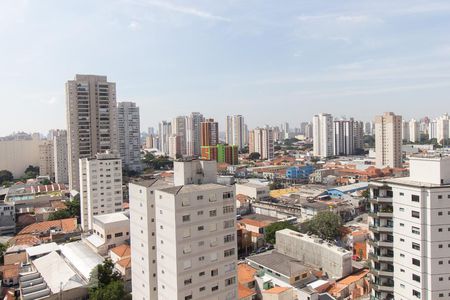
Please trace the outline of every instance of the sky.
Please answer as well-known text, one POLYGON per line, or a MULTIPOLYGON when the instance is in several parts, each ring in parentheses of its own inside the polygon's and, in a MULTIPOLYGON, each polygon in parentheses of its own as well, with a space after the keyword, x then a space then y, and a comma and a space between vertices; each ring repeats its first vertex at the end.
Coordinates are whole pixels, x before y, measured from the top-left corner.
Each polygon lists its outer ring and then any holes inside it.
POLYGON ((435 117, 450 109, 450 1, 419 0, 347 0, 341 1, 319 0, 103 0, 2 0, 0 4, 0 135, 6 135, 14 131, 46 132, 51 128, 66 128, 64 84, 78 74, 108 75, 108 81, 117 82, 117 101, 135 101, 140 108, 142 132, 149 126, 156 126, 161 120, 198 111, 219 121, 222 131, 227 114, 243 114, 250 128, 267 124, 274 125, 287 121, 292 128, 320 112, 366 120, 385 111, 394 111, 407 119, 425 116, 435 117))

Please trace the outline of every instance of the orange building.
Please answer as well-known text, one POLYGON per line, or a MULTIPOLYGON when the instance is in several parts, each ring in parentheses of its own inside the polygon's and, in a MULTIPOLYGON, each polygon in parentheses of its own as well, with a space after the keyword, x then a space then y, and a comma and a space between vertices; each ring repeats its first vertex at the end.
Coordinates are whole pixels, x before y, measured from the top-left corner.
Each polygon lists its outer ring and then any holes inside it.
POLYGON ((211 118, 212 119, 207 119, 203 122, 201 122, 201 146, 214 146, 218 144, 219 140, 219 135, 218 122, 216 122, 211 118))

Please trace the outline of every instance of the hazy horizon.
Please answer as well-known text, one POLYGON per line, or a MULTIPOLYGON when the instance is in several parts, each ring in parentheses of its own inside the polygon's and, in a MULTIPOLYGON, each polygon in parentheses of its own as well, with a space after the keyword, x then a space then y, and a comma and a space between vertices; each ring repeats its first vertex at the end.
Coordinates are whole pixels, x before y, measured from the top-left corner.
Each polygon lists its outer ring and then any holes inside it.
POLYGON ((1 116, 0 137, 18 131, 46 133, 49 129, 66 128, 64 84, 78 74, 104 75, 117 84, 117 101, 135 101, 141 110, 141 131, 157 126, 158 122, 195 111, 218 120, 223 132, 226 115, 242 114, 250 128, 289 122, 291 127, 297 127, 301 121, 311 121, 313 115, 322 112, 368 121, 385 111, 392 111, 406 118, 436 117, 448 111, 450 90, 450 2, 412 0, 364 2, 354 0, 339 4, 323 0, 270 2, 225 0, 221 1, 182 1, 140 0, 94 1, 18 0, 0 2, 0 38, 4 41, 0 58, 0 93, 1 116))

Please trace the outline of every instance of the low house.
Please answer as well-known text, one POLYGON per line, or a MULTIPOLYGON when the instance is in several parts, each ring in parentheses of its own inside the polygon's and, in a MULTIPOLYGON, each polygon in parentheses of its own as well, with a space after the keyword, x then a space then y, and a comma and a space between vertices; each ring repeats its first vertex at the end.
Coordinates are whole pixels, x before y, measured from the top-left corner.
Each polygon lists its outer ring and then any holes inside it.
POLYGON ((109 253, 111 259, 114 264, 116 270, 121 274, 123 279, 125 283, 125 287, 127 291, 131 291, 131 251, 130 246, 126 244, 121 245, 111 249, 109 253))

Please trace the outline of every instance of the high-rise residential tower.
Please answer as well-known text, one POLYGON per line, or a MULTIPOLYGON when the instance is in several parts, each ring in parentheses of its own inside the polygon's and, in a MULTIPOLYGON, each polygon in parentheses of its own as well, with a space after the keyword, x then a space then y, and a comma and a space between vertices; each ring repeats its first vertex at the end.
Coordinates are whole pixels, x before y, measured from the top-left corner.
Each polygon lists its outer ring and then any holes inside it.
POLYGON ((174 118, 172 122, 172 135, 174 135, 178 136, 179 142, 178 140, 179 153, 180 155, 185 156, 187 153, 186 141, 187 131, 187 126, 188 118, 185 116, 179 116, 175 118, 174 118))
POLYGON ((333 156, 333 152, 334 148, 333 143, 333 119, 331 114, 323 113, 313 116, 313 155, 324 158, 328 157, 333 156))
POLYGON ((376 166, 380 168, 383 167, 389 167, 394 168, 402 166, 402 153, 401 149, 402 143, 402 117, 391 112, 387 112, 382 115, 375 117, 375 140, 376 162, 376 166))
POLYGON ((232 116, 227 116, 226 125, 226 134, 225 139, 227 144, 231 145, 235 145, 239 147, 238 148, 240 151, 245 145, 245 137, 246 133, 245 132, 245 128, 244 117, 241 115, 236 115, 232 116))
POLYGON ((169 154, 169 138, 172 134, 172 126, 171 122, 163 121, 159 124, 159 150, 167 155, 169 154))
POLYGON ((201 152, 201 122, 205 121, 202 114, 198 112, 192 112, 188 117, 187 121, 186 138, 186 155, 192 157, 196 157, 200 156, 201 152))
POLYGON ((39 145, 39 175, 42 176, 48 176, 51 178, 55 177, 54 176, 54 149, 53 140, 48 140, 39 145))
POLYGON ((118 102, 118 123, 119 145, 120 156, 122 160, 123 168, 127 170, 138 171, 142 169, 140 154, 141 141, 140 140, 140 123, 139 106, 138 108, 134 102, 118 102))
POLYGON ((57 183, 63 183, 67 184, 69 182, 68 169, 68 158, 67 135, 67 130, 59 130, 53 134, 54 165, 55 181, 57 183))
POLYGON ((408 124, 409 124, 409 141, 415 143, 420 141, 419 122, 414 119, 411 119, 408 124))
POLYGON ((122 185, 122 163, 118 155, 107 151, 106 153, 100 153, 93 157, 80 159, 80 196, 81 224, 82 230, 86 231, 92 229, 93 216, 122 211, 123 198, 122 185))
POLYGON ((205 121, 201 122, 201 146, 214 146, 218 144, 219 142, 219 135, 218 122, 215 122, 212 118, 210 119, 206 119, 205 121))
POLYGON ((354 138, 354 123, 353 118, 349 120, 336 120, 333 122, 334 130, 334 144, 333 142, 334 149, 334 155, 338 156, 341 155, 350 155, 354 154, 355 147, 354 138))
POLYGON ((74 80, 69 80, 66 84, 67 128, 68 147, 69 185, 70 189, 79 190, 80 175, 79 174, 79 159, 93 156, 100 153, 110 150, 114 152, 118 152, 118 139, 117 118, 116 95, 116 83, 108 82, 106 76, 88 75, 76 75, 74 80))
POLYGON ((256 128, 250 132, 249 147, 249 153, 255 152, 260 154, 260 158, 270 160, 274 158, 274 149, 273 136, 273 132, 272 128, 267 127, 263 128, 256 128))

